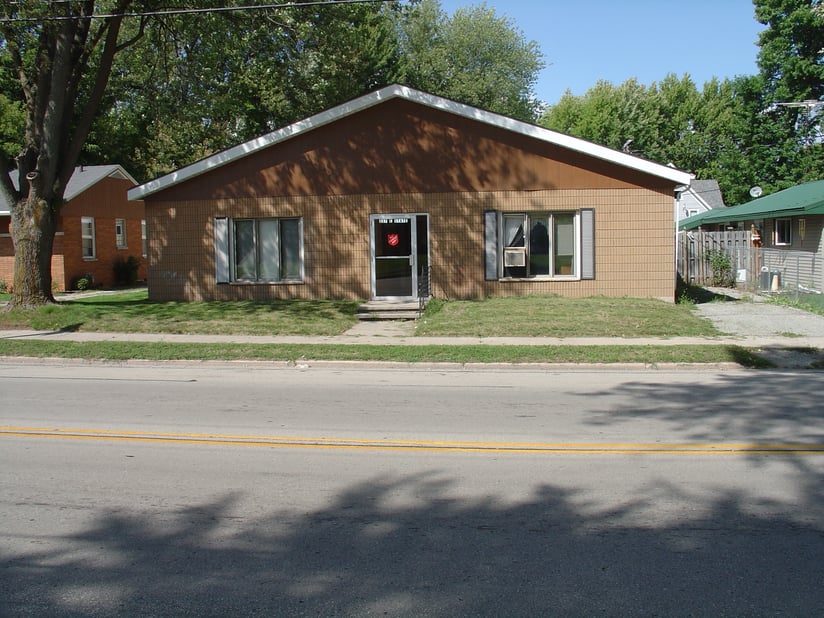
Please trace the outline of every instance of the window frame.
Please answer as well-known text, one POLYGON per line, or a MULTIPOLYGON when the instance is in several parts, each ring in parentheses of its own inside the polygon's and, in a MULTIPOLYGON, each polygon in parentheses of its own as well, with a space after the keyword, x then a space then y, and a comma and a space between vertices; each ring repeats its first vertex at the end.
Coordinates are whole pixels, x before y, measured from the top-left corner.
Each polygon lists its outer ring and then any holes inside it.
POLYGON ((534 211, 500 212, 498 219, 498 275, 497 280, 519 281, 524 280, 533 281, 582 280, 582 259, 581 210, 536 210, 534 211), (572 250, 570 268, 571 272, 567 273, 560 272, 559 258, 570 254, 557 254, 558 240, 558 221, 563 217, 572 217, 572 250), (543 257, 543 253, 532 252, 533 227, 542 222, 548 233, 548 245, 546 255, 547 261, 546 272, 531 273, 538 256, 543 257), (513 229, 507 226, 507 221, 514 221, 520 218, 522 222, 522 233, 511 239, 518 243, 512 247, 506 237, 507 231, 513 229), (524 253, 523 258, 518 255, 518 261, 524 261, 524 267, 507 266, 507 262, 513 263, 514 256, 510 255, 516 253, 524 253), (515 268, 524 268, 523 275, 508 275, 507 271, 515 268))
POLYGON ((228 219, 228 256, 228 283, 245 285, 303 283, 305 278, 304 265, 304 233, 302 217, 238 217, 228 219), (253 234, 251 238, 252 246, 244 249, 251 250, 251 257, 254 261, 254 276, 238 275, 238 223, 251 223, 253 234), (284 252, 288 250, 283 241, 285 230, 284 224, 297 222, 296 234, 297 248, 296 256, 298 269, 298 274, 291 275, 284 269, 288 267, 284 252), (276 235, 274 239, 261 241, 261 224, 275 225, 276 235), (267 262, 276 268, 276 276, 266 276, 265 271, 267 262), (276 251, 276 255, 264 254, 263 251, 276 251))
POLYGON ((148 254, 148 247, 147 224, 146 219, 141 219, 141 239, 142 257, 146 258, 148 254))
POLYGON ((81 219, 81 251, 82 259, 88 261, 97 260, 96 247, 96 229, 94 217, 83 216, 81 219), (86 255, 87 241, 89 241, 89 246, 91 251, 91 255, 86 255), (86 227, 88 226, 90 230, 89 234, 86 233, 86 227))
POLYGON ((115 218, 115 231, 116 249, 121 250, 128 249, 127 238, 127 232, 126 219, 122 218, 115 218))
POLYGON ((793 241, 793 233, 792 218, 785 217, 783 218, 776 218, 774 222, 773 231, 773 241, 774 246, 791 246, 793 241), (784 238, 784 234, 779 232, 779 224, 786 225, 786 228, 781 231, 786 232, 786 238, 784 238))

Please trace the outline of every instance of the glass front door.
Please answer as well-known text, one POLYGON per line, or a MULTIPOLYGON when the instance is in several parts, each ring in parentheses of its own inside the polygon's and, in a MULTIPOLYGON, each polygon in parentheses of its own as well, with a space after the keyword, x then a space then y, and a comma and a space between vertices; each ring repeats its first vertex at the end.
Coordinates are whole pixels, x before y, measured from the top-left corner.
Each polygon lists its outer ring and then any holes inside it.
POLYGON ((377 299, 411 299, 417 297, 418 276, 422 267, 428 268, 427 215, 372 215, 371 219, 372 269, 372 285, 373 297, 377 299))

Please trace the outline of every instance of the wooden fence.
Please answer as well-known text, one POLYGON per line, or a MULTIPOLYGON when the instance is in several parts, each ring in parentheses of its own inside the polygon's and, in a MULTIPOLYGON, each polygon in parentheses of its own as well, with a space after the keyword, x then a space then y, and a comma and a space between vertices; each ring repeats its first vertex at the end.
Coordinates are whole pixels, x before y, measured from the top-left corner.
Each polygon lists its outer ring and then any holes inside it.
POLYGON ((824 292, 824 256, 819 253, 771 248, 752 247, 749 231, 708 232, 699 230, 685 232, 679 232, 676 245, 678 273, 684 281, 697 285, 722 286, 734 286, 752 291, 814 293, 824 292))
POLYGON ((759 251, 751 246, 750 231, 740 231, 708 232, 700 230, 679 232, 676 245, 677 267, 678 273, 685 282, 697 285, 729 285, 750 279, 752 274, 760 272, 759 251))

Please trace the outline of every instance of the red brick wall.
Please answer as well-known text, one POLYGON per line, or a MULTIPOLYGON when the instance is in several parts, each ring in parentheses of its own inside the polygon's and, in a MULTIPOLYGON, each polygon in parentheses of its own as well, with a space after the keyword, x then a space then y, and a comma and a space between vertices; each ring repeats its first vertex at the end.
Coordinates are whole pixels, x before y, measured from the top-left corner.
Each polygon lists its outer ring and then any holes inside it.
POLYGON ((9 233, 9 228, 10 216, 2 216, 0 219, 0 281, 4 281, 9 285, 11 285, 13 278, 14 250, 12 240, 9 233))
MULTIPOLYGON (((0 222, 0 281, 5 282, 10 289, 13 283, 14 275, 14 245, 9 230, 9 223, 10 217, 1 217, 0 222)), ((58 232, 55 236, 51 263, 52 267, 53 289, 61 291, 65 289, 62 248, 62 234, 58 232)))
POLYGON ((62 211, 64 274, 66 285, 70 286, 80 277, 92 274, 95 287, 110 287, 115 284, 114 273, 115 260, 135 256, 139 261, 138 280, 145 280, 147 276, 145 259, 142 254, 141 221, 144 217, 144 208, 142 202, 129 202, 126 193, 133 185, 129 180, 106 178, 69 202, 62 211), (81 224, 82 217, 94 217, 96 256, 93 260, 83 258, 81 224), (115 229, 116 218, 126 219, 126 249, 117 248, 115 229))
MULTIPOLYGON (((144 217, 144 207, 142 202, 131 202, 127 200, 127 191, 135 185, 127 179, 107 178, 100 181, 67 203, 62 210, 57 233, 54 240, 52 263, 53 288, 57 291, 68 290, 76 279, 91 273, 96 287, 111 287, 114 283, 114 264, 117 258, 125 259, 134 255, 139 261, 138 280, 147 280, 146 260, 142 253, 141 222, 144 217), (81 218, 85 216, 93 217, 95 221, 96 259, 83 259, 82 252, 81 218), (115 223, 116 218, 126 219, 127 249, 116 248, 115 223)), ((13 243, 8 230, 10 217, 1 217, 0 222, 0 280, 5 280, 10 285, 13 280, 14 256, 13 243)))

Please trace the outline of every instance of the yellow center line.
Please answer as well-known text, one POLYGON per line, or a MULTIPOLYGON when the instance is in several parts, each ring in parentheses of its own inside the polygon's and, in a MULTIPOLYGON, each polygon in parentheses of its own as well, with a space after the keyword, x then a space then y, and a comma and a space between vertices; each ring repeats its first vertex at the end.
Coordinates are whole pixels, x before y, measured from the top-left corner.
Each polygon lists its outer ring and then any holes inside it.
POLYGON ((202 433, 140 432, 118 430, 38 427, 0 426, 0 437, 12 437, 189 444, 200 444, 266 447, 391 450, 554 454, 680 454, 703 455, 760 454, 824 455, 824 444, 782 443, 582 443, 567 442, 545 443, 503 442, 480 442, 343 438, 245 435, 202 433))

